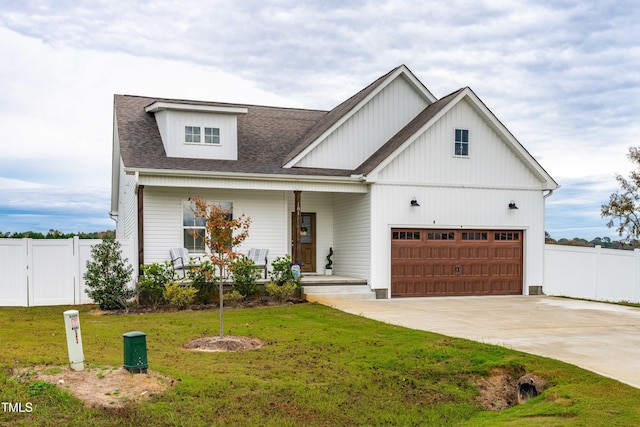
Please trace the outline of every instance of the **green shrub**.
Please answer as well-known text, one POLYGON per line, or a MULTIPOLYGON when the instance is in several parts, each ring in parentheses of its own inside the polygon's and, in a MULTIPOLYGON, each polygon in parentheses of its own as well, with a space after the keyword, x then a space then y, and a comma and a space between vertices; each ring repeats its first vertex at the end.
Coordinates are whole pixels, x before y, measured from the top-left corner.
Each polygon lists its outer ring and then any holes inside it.
POLYGON ((284 256, 276 258, 271 264, 272 270, 269 275, 271 281, 276 283, 277 285, 281 286, 287 283, 291 283, 295 284, 296 289, 299 287, 301 282, 299 278, 296 278, 291 270, 291 259, 288 254, 284 256))
POLYGON ((192 303, 198 290, 190 284, 183 284, 176 282, 171 282, 166 284, 165 283, 164 297, 169 304, 181 310, 185 308, 192 303))
POLYGON ((164 300, 164 293, 165 289, 164 285, 174 280, 174 276, 175 274, 169 262, 163 263, 154 263, 142 266, 143 275, 139 278, 138 289, 140 299, 144 302, 148 301, 153 307, 155 310, 164 300))
POLYGON ((280 303, 283 303, 288 300, 291 299, 298 288, 297 284, 292 282, 288 282, 280 285, 272 281, 265 285, 265 289, 268 294, 275 300, 280 303))
POLYGON ((223 295, 223 300, 225 303, 230 303, 230 305, 235 305, 244 300, 245 298, 238 290, 234 289, 232 291, 228 292, 223 295))
POLYGON ((235 290, 245 298, 254 295, 258 292, 259 288, 257 281, 260 277, 260 270, 256 269, 254 261, 245 257, 241 257, 234 260, 231 265, 231 271, 233 275, 233 280, 235 284, 235 290))
POLYGON ((198 266, 191 264, 189 269, 186 274, 187 279, 190 280, 193 286, 197 291, 195 299, 198 303, 205 304, 210 303, 215 293, 216 287, 220 279, 215 274, 215 267, 209 260, 205 260, 198 266))
POLYGON ((86 263, 87 270, 84 276, 87 288, 85 291, 90 298, 99 305, 100 309, 107 310, 126 308, 128 301, 134 297, 135 290, 128 287, 133 271, 133 267, 126 264, 129 259, 121 259, 121 244, 111 238, 106 238, 91 248, 91 260, 86 263))

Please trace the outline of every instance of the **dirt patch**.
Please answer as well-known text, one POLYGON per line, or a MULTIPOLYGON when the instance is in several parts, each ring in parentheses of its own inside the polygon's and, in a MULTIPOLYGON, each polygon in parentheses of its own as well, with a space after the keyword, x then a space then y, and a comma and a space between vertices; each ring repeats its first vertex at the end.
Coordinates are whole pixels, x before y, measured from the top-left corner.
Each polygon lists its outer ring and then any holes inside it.
POLYGON ((227 351, 231 352, 253 350, 259 349, 265 345, 265 342, 257 338, 234 336, 226 336, 222 338, 218 337, 206 337, 195 339, 186 344, 183 348, 196 351, 201 351, 220 352, 227 351))
POLYGON ((128 403, 148 399, 152 396, 162 393, 175 382, 171 377, 149 370, 145 373, 132 374, 122 367, 118 368, 94 368, 75 371, 68 368, 37 367, 29 370, 30 374, 23 372, 17 376, 22 378, 29 377, 35 381, 42 380, 53 384, 60 389, 65 390, 84 402, 87 406, 109 408, 124 408, 128 403))
POLYGON ((541 377, 531 374, 527 374, 517 377, 503 370, 496 369, 492 372, 491 376, 479 379, 477 383, 480 393, 476 400, 485 410, 498 411, 503 410, 516 405, 526 403, 531 397, 535 397, 548 387, 548 381, 541 377))
MULTIPOLYGON (((88 368, 81 371, 74 371, 67 366, 63 367, 40 366, 20 371, 16 376, 19 380, 38 381, 45 381, 69 392, 77 398, 83 401, 87 406, 118 409, 126 407, 128 403, 140 401, 162 393, 169 387, 174 386, 175 380, 168 376, 149 370, 145 373, 131 373, 122 367, 116 368, 88 368)), ((211 352, 256 350, 264 346, 265 342, 257 338, 233 336, 227 336, 221 339, 217 337, 206 337, 195 339, 186 344, 183 348, 195 351, 207 351, 211 352)))

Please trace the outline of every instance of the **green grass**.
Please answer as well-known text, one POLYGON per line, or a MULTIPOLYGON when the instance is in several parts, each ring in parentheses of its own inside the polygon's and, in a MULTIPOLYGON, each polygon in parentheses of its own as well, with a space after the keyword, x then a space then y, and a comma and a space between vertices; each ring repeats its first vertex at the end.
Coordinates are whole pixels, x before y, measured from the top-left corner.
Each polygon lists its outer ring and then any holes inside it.
POLYGON ((64 307, 0 308, 0 401, 31 403, 34 409, 28 413, 0 412, 0 425, 83 425, 180 426, 218 425, 259 426, 448 425, 490 426, 497 425, 540 426, 585 425, 592 426, 637 425, 640 419, 640 390, 557 361, 512 351, 504 348, 388 325, 314 304, 302 304, 290 306, 226 310, 225 315, 226 334, 258 337, 269 343, 260 350, 238 353, 202 353, 183 350, 182 346, 190 340, 202 336, 215 336, 218 328, 218 310, 208 311, 96 316, 86 307, 79 308, 86 366, 115 367, 123 363, 123 333, 135 330, 146 332, 149 368, 171 376, 177 381, 164 394, 123 409, 89 409, 67 392, 29 380, 19 381, 11 375, 15 369, 44 364, 52 369, 68 363, 63 318, 64 307), (527 371, 550 380, 550 388, 528 403, 499 412, 487 412, 473 402, 477 393, 476 378, 489 375, 497 367, 518 375, 527 371))

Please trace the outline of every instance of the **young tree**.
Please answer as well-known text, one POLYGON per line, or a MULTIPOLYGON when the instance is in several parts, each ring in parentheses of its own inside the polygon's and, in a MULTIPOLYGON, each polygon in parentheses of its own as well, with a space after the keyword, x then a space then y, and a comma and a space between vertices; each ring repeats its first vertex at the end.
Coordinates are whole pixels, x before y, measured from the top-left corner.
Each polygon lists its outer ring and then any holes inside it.
POLYGON ((127 303, 135 294, 135 290, 128 287, 133 271, 133 267, 127 264, 128 259, 122 259, 121 254, 121 244, 113 239, 105 239, 101 242, 93 246, 91 252, 91 260, 86 262, 87 270, 84 276, 87 286, 86 293, 91 298, 99 305, 100 309, 107 310, 122 308, 127 308, 127 303))
POLYGON ((218 284, 219 290, 220 324, 220 339, 224 338, 223 327, 223 288, 229 278, 231 263, 240 256, 233 250, 248 237, 248 230, 252 220, 243 214, 236 218, 232 218, 232 212, 220 205, 210 203, 198 196, 192 196, 190 199, 193 205, 194 215, 205 220, 205 236, 200 236, 195 230, 193 235, 197 239, 203 239, 205 246, 209 249, 211 261, 217 268, 220 276, 218 284))
POLYGON ((628 180, 620 175, 616 175, 616 179, 621 187, 621 191, 611 194, 609 203, 601 206, 601 216, 611 218, 607 224, 610 229, 618 222, 616 232, 627 241, 640 237, 640 219, 639 215, 640 209, 640 147, 630 147, 627 156, 639 169, 631 172, 628 180))

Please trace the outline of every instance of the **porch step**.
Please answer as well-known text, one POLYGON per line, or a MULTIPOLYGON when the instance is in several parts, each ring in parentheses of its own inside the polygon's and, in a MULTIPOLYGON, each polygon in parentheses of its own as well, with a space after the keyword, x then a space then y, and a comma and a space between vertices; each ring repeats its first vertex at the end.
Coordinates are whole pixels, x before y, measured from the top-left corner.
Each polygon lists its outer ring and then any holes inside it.
POLYGON ((347 284, 345 285, 306 285, 302 286, 302 295, 310 302, 321 302, 324 298, 335 299, 376 299, 375 293, 370 289, 368 285, 357 285, 347 284))

